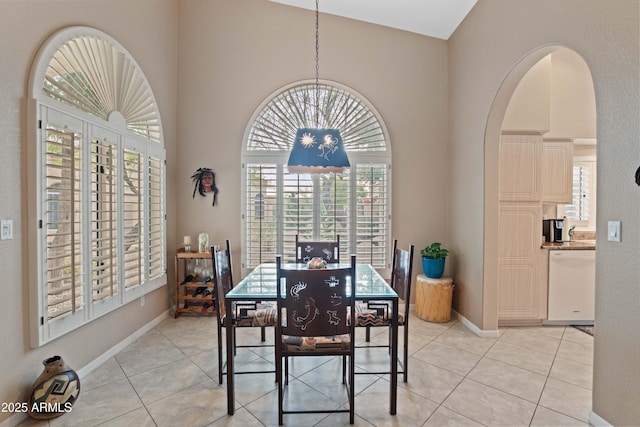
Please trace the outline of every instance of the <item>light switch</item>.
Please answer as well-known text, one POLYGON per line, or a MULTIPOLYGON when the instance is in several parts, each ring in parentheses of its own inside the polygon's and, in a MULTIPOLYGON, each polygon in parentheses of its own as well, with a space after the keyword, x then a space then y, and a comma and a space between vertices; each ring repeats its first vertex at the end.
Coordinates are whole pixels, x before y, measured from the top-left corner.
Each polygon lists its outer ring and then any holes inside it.
POLYGON ((620 221, 608 221, 608 229, 607 236, 609 241, 613 241, 620 242, 620 237, 621 225, 620 221))
POLYGON ((13 221, 11 220, 1 220, 0 223, 0 240, 12 240, 13 238, 13 221))

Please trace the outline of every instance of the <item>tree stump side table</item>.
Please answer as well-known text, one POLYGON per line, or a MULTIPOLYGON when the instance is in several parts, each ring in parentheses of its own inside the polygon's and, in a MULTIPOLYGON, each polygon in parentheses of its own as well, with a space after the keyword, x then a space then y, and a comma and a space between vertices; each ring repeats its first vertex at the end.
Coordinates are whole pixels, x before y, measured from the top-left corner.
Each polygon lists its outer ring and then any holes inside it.
POLYGON ((451 313, 452 295, 454 286, 452 278, 445 277, 439 278, 429 278, 422 274, 417 275, 416 294, 416 315, 422 319, 433 322, 448 322, 451 317, 451 313))

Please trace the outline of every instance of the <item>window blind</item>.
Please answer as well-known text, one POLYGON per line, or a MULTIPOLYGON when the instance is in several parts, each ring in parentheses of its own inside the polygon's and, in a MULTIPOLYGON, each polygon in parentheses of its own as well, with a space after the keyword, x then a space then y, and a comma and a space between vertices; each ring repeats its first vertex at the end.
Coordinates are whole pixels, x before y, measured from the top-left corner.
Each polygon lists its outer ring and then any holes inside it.
POLYGON ((46 248, 47 314, 49 319, 55 319, 70 313, 74 313, 84 308, 84 296, 83 285, 85 272, 83 266, 83 250, 84 236, 83 232, 82 165, 82 135, 51 125, 46 127, 46 137, 44 142, 45 166, 46 248))
POLYGON ((118 294, 117 229, 117 160, 116 156, 117 147, 113 144, 98 140, 94 140, 91 145, 91 189, 90 193, 91 201, 91 234, 92 294, 93 302, 104 300, 112 297, 118 294))
POLYGON ((574 165, 573 170, 573 191, 572 204, 565 207, 565 215, 571 219, 581 221, 589 221, 589 216, 591 193, 591 171, 589 167, 578 165, 574 165))
POLYGON ((142 174, 142 157, 140 153, 130 149, 124 149, 124 198, 123 202, 124 212, 123 225, 124 241, 124 285, 126 290, 142 284, 144 280, 144 243, 141 237, 145 234, 143 218, 143 188, 144 180, 142 174))
POLYGON ((246 176, 245 203, 247 207, 245 211, 245 233, 247 237, 245 241, 245 263, 253 267, 269 260, 274 260, 277 252, 278 210, 278 195, 277 184, 278 168, 276 164, 270 163, 263 164, 250 164, 246 166, 246 176))
POLYGON ((149 230, 148 234, 149 256, 149 276, 151 280, 164 274, 166 270, 164 252, 165 254, 164 241, 164 195, 165 191, 164 172, 164 161, 158 157, 150 156, 148 162, 148 188, 149 210, 149 230))
POLYGON ((386 164, 370 165, 357 165, 357 196, 356 219, 357 258, 363 262, 367 262, 382 269, 386 261, 387 254, 388 216, 387 212, 388 200, 387 183, 388 177, 386 164))

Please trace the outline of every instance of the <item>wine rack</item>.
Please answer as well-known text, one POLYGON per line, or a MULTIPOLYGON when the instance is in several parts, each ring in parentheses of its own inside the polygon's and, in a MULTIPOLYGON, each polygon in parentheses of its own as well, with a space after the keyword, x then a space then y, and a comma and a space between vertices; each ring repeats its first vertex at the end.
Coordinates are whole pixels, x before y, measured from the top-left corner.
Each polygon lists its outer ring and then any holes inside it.
POLYGON ((176 282, 175 319, 182 313, 199 314, 210 314, 215 313, 213 274, 213 268, 210 252, 185 252, 183 248, 179 248, 176 253, 175 262, 176 282))

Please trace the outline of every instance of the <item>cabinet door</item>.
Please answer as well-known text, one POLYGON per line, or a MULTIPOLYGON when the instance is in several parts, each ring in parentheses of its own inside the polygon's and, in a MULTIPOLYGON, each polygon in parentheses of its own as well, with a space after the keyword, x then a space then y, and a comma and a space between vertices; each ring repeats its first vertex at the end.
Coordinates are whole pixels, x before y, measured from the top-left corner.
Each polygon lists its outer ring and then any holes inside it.
POLYGON ((573 142, 569 140, 567 141, 544 141, 542 144, 542 171, 541 176, 542 202, 568 203, 572 203, 573 176, 572 172, 573 164, 573 142))
POLYGON ((499 196, 501 201, 539 201, 541 193, 539 172, 540 168, 540 149, 542 138, 540 134, 502 134, 500 143, 499 176, 499 196))
POLYGON ((538 278, 539 261, 541 238, 541 207, 540 203, 514 204, 502 203, 499 212, 498 281, 498 317, 500 321, 511 320, 538 320, 543 318, 542 293, 544 289, 540 286, 541 282, 538 278))

